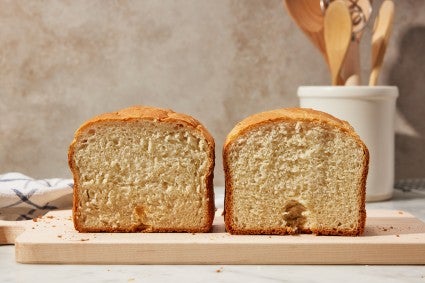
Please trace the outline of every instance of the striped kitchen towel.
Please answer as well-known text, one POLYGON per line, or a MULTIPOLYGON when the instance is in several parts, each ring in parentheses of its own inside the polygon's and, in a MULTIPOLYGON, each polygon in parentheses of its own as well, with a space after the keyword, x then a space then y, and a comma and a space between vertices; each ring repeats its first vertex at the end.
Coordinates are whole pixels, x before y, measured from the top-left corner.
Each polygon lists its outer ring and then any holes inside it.
POLYGON ((28 220, 44 214, 51 210, 60 209, 70 209, 72 206, 73 183, 72 179, 48 179, 36 180, 20 173, 13 172, 0 175, 0 220, 28 220))

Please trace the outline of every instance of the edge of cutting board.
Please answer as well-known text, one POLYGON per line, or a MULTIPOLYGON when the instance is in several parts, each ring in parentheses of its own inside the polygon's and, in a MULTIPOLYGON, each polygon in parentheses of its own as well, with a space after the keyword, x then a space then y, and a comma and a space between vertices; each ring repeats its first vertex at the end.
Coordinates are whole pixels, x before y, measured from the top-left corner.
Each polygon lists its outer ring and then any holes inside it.
POLYGON ((324 236, 306 235, 284 236, 250 235, 231 235, 225 232, 221 211, 217 211, 212 233, 79 233, 72 228, 71 211, 53 211, 40 218, 36 222, 30 221, 20 236, 15 239, 16 261, 22 263, 98 264, 425 264, 425 223, 405 211, 368 210, 365 235, 358 237, 324 236))
POLYGON ((14 221, 10 221, 0 220, 0 245, 9 245, 7 244, 13 245, 15 241, 15 239, 27 229, 32 227, 32 220, 14 221))

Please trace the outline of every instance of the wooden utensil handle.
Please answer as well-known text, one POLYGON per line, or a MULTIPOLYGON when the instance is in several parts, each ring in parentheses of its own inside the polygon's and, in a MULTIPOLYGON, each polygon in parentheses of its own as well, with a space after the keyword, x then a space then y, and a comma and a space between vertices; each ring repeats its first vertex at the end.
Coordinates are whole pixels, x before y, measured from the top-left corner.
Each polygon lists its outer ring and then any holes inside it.
POLYGON ((351 41, 341 73, 341 75, 345 85, 360 85, 361 81, 360 76, 360 70, 359 47, 359 41, 355 40, 351 41))

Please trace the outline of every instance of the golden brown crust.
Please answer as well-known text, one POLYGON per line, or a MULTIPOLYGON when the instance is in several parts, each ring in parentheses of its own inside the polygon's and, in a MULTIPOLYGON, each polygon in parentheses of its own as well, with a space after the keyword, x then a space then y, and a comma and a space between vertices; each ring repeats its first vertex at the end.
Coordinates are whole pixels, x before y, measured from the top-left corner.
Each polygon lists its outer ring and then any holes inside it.
POLYGON ((189 232, 193 233, 200 232, 207 232, 211 230, 215 212, 213 181, 213 175, 215 159, 215 143, 213 137, 209 132, 199 121, 188 115, 175 112, 171 110, 145 106, 132 106, 116 112, 106 113, 96 116, 82 124, 79 129, 75 132, 74 138, 68 150, 68 163, 74 179, 73 214, 74 225, 75 229, 81 232, 189 232), (208 157, 210 166, 209 166, 205 181, 206 183, 208 203, 207 220, 205 226, 198 229, 176 229, 172 227, 168 229, 152 229, 148 227, 135 226, 122 229, 87 229, 81 226, 76 217, 78 210, 78 194, 76 193, 79 189, 78 172, 73 158, 74 154, 74 146, 79 136, 89 127, 94 124, 105 122, 115 121, 136 122, 141 120, 149 120, 166 123, 177 124, 192 128, 202 134, 205 138, 209 148, 210 156, 208 157))
POLYGON ((366 194, 366 180, 368 172, 369 156, 368 149, 352 127, 345 121, 343 121, 327 113, 311 109, 301 108, 283 108, 264 112, 258 113, 248 117, 241 121, 231 130, 226 139, 223 148, 223 164, 225 176, 225 192, 224 211, 223 213, 225 220, 226 231, 232 234, 277 234, 282 235, 300 233, 313 233, 319 235, 331 235, 354 236, 361 235, 364 231, 366 216, 365 202, 366 194), (233 192, 231 176, 228 161, 228 154, 232 143, 240 136, 265 124, 285 122, 292 122, 300 121, 312 123, 316 123, 338 128, 354 138, 363 149, 364 153, 363 166, 364 170, 361 179, 361 199, 359 203, 359 212, 360 216, 358 225, 358 229, 352 230, 316 230, 304 229, 295 231, 291 228, 287 227, 280 229, 248 229, 240 230, 236 228, 233 222, 232 208, 233 192))
POLYGON ((236 125, 227 136, 224 146, 225 147, 236 138, 246 132, 263 124, 271 122, 292 121, 301 121, 323 123, 340 128, 345 131, 353 134, 358 137, 351 126, 347 122, 340 120, 333 116, 327 113, 311 109, 301 108, 281 108, 283 109, 278 109, 255 114, 248 117, 243 120, 236 125))

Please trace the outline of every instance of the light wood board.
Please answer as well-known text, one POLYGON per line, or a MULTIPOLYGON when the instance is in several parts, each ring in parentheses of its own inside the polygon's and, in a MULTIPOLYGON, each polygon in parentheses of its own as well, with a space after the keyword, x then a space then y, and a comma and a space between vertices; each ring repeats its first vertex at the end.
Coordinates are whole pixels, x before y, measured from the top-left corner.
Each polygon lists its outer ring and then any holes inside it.
POLYGON ((35 222, 29 221, 14 225, 5 225, 5 221, 0 221, 0 235, 10 234, 7 241, 13 241, 10 231, 20 229, 21 234, 15 239, 16 261, 23 263, 99 264, 425 264, 425 224, 408 213, 400 211, 370 210, 367 218, 365 235, 358 237, 319 236, 311 235, 281 236, 230 235, 224 231, 223 219, 221 211, 217 211, 213 233, 78 233, 73 227, 70 211, 61 211, 51 212, 35 222))

